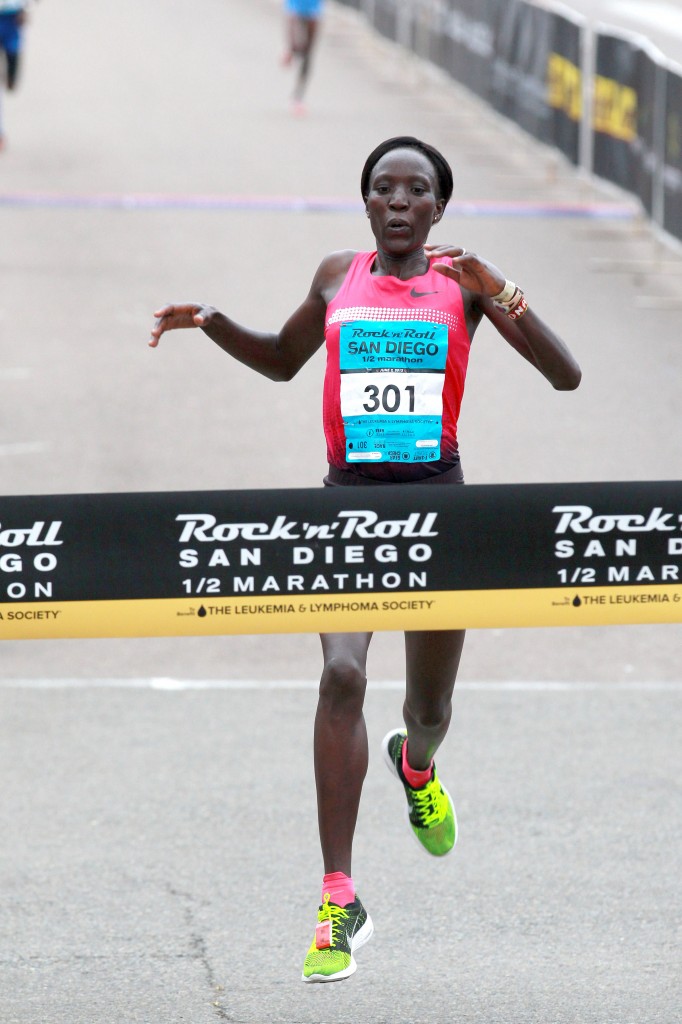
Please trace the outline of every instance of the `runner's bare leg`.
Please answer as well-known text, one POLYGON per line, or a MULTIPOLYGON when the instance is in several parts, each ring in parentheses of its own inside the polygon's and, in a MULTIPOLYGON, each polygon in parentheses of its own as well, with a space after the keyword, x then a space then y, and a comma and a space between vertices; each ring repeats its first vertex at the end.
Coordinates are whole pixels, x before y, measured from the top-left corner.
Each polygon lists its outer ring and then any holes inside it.
POLYGON ((314 731, 314 757, 317 794, 319 831, 325 872, 341 871, 351 876, 352 847, 362 788, 368 765, 368 743, 363 708, 366 685, 366 661, 372 633, 321 634, 324 661, 314 731))
POLYGON ((465 630, 450 631, 418 631, 405 633, 406 664, 407 668, 406 691, 403 714, 408 734, 408 753, 409 765, 415 769, 426 769, 446 735, 450 723, 452 711, 452 697, 465 636, 465 630))

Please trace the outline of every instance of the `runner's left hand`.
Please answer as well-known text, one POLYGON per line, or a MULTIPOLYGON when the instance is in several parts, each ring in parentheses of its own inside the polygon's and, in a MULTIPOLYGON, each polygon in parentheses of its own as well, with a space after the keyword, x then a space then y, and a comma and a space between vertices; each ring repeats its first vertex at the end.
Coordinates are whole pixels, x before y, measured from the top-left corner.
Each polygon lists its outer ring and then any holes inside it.
POLYGON ((506 278, 500 269, 485 259, 472 252, 467 251, 461 246, 426 244, 423 249, 430 260, 438 260, 448 256, 453 258, 452 266, 441 262, 432 262, 432 268, 443 275, 451 278, 470 291, 490 297, 498 294, 505 286, 506 278))

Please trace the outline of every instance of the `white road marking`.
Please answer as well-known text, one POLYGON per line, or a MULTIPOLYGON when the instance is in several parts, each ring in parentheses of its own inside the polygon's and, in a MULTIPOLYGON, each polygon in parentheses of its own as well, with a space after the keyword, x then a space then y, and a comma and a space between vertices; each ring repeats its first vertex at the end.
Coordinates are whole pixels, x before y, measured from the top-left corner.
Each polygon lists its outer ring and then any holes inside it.
POLYGON ((682 296, 678 297, 674 296, 660 296, 638 295, 634 299, 635 307, 645 309, 675 310, 682 307, 682 296))
POLYGON ((44 452, 48 447, 47 443, 39 441, 30 441, 28 442, 16 442, 0 443, 0 456, 10 456, 32 454, 38 454, 44 452))
POLYGON ((22 367, 8 367, 4 368, 0 367, 0 382, 9 381, 24 380, 30 378, 30 372, 28 368, 22 367))
MULTIPOLYGON (((160 677, 134 677, 130 678, 30 678, 8 679, 0 681, 0 689, 53 690, 120 689, 148 690, 166 692, 207 691, 238 691, 279 690, 283 691, 318 690, 318 680, 252 680, 208 679, 188 680, 160 677)), ((614 682, 580 681, 463 681, 456 684, 456 691, 473 691, 483 693, 569 693, 602 692, 607 694, 641 692, 682 692, 682 679, 678 681, 618 681, 614 682)), ((369 682, 369 691, 403 691, 404 681, 388 681, 369 682)))

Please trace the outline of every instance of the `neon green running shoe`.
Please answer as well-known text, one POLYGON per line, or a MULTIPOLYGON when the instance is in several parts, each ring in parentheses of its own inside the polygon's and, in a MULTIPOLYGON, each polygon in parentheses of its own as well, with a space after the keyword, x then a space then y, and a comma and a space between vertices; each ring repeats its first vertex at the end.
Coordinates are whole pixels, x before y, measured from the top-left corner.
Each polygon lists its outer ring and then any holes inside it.
POLYGON ((432 780, 419 789, 412 789, 404 777, 402 766, 402 751, 407 735, 405 729, 396 729, 386 735, 382 743, 382 751, 384 759, 390 770, 403 784, 407 800, 407 815, 413 833, 420 845, 430 854, 437 857, 444 856, 452 850, 457 840, 457 821, 454 807, 449 794, 438 778, 434 764, 432 780))
POLYGON ((355 901, 342 907, 330 902, 330 895, 325 893, 323 905, 319 909, 316 933, 305 959, 302 976, 303 982, 331 982, 345 979, 355 973, 357 966, 352 953, 369 940, 373 933, 373 923, 356 894, 355 901))

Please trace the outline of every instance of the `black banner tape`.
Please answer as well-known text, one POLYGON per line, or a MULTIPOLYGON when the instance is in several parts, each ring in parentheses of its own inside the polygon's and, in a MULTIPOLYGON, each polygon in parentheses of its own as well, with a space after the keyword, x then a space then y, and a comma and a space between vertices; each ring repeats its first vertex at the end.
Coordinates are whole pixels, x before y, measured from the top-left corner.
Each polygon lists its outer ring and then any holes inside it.
POLYGON ((0 498, 0 635, 1 639, 197 635, 662 623, 682 622, 682 482, 664 482, 428 487, 416 486, 7 497, 0 498))

